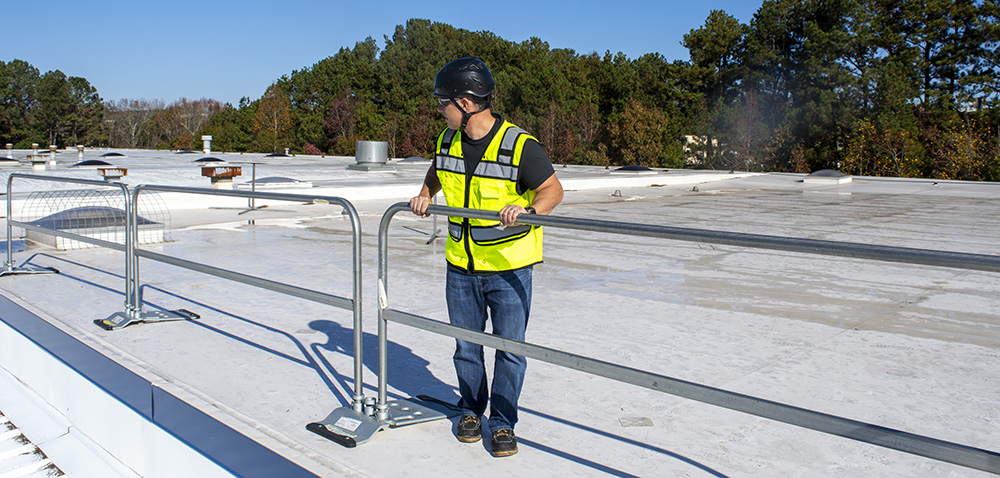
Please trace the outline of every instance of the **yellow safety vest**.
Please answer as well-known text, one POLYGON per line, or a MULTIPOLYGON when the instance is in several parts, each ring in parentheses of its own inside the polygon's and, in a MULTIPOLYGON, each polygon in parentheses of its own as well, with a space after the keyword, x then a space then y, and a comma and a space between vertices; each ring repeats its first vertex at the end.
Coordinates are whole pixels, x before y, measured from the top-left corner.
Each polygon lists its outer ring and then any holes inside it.
MULTIPOLYGON (((498 211, 509 203, 527 207, 531 205, 536 192, 529 190, 522 194, 517 193, 518 170, 525 141, 536 139, 523 130, 505 120, 488 146, 481 161, 471 175, 467 173, 461 145, 461 131, 446 129, 437 139, 436 172, 448 206, 454 207, 498 211)), ((446 248, 446 257, 449 263, 468 272, 492 272, 519 269, 542 261, 542 227, 517 224, 505 227, 501 226, 499 220, 490 220, 456 217, 449 217, 449 238, 446 248)))

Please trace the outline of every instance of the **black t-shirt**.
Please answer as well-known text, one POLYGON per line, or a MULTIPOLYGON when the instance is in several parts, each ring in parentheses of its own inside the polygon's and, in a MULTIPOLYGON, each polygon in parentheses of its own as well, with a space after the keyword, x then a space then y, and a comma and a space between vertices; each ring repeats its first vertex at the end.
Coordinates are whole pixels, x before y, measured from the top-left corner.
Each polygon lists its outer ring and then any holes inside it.
MULTIPOLYGON (((524 144, 519 165, 517 187, 518 194, 522 194, 526 191, 536 189, 544 183, 548 178, 554 174, 554 169, 549 158, 537 141, 528 140, 524 144)), ((475 171, 488 146, 499 130, 503 122, 503 117, 494 113, 495 122, 490 132, 482 138, 475 140, 470 139, 462 134, 462 150, 464 159, 466 163, 466 171, 475 171)))

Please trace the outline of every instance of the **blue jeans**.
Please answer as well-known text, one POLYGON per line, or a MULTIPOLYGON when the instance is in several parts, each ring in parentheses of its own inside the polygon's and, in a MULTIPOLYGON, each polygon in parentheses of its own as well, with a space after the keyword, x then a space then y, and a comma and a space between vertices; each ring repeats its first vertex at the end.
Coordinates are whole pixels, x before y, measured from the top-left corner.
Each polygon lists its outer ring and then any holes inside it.
MULTIPOLYGON (((448 269, 446 283, 446 294, 450 324, 484 332, 488 316, 492 323, 492 334, 507 338, 523 341, 530 310, 532 267, 486 275, 470 275, 448 269)), ((456 349, 453 359, 458 377, 461 398, 459 404, 466 414, 483 415, 488 401, 490 405, 489 428, 494 431, 503 428, 512 429, 517 421, 517 406, 527 365, 526 357, 496 350, 493 383, 488 391, 483 349, 480 345, 456 339, 456 349)))

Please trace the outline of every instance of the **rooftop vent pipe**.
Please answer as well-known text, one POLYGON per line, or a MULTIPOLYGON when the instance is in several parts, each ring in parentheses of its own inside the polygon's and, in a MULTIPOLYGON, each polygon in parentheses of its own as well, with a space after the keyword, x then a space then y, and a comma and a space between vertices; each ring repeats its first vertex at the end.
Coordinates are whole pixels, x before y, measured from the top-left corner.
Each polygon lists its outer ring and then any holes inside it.
POLYGON ((357 141, 356 146, 356 164, 348 166, 348 169, 366 171, 392 171, 396 168, 387 164, 388 158, 388 143, 381 141, 357 141))

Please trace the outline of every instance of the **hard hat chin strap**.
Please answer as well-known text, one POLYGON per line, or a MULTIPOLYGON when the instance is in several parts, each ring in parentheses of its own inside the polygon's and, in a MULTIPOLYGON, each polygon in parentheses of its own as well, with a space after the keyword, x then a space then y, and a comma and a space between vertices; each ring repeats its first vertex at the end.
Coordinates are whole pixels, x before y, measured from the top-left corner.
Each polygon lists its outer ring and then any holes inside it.
POLYGON ((463 115, 461 127, 463 129, 466 127, 469 120, 472 116, 481 112, 489 108, 489 102, 479 108, 477 111, 471 112, 467 112, 456 100, 454 103, 463 115))

